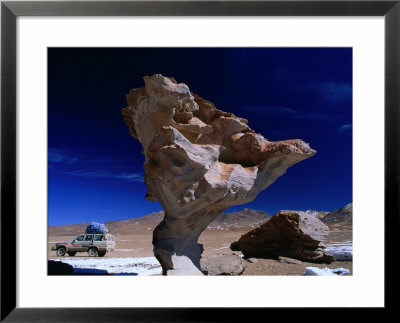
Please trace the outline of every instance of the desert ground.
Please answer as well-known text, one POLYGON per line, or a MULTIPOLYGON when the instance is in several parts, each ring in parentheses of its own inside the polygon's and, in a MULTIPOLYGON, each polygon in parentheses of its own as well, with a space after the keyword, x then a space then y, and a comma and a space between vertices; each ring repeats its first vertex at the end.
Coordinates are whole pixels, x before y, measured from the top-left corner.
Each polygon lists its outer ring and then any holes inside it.
MULTIPOLYGON (((242 275, 301 275, 305 272, 305 268, 310 266, 321 268, 342 268, 349 269, 352 275, 352 261, 336 261, 330 264, 320 264, 304 262, 297 264, 282 263, 278 260, 270 259, 258 259, 253 262, 247 262, 247 266, 242 275)), ((152 230, 143 231, 127 234, 114 234, 116 241, 115 250, 107 253, 104 258, 92 258, 91 261, 100 261, 110 258, 131 258, 154 257, 152 242, 152 230)), ((229 247, 231 243, 238 240, 240 236, 249 231, 247 227, 245 230, 228 230, 208 229, 203 232, 199 239, 199 243, 203 244, 204 250, 202 257, 207 258, 217 255, 231 254, 242 255, 241 251, 232 251, 229 247)), ((344 246, 352 246, 352 223, 335 223, 329 224, 330 232, 324 243, 327 247, 344 246)), ((55 251, 50 250, 56 241, 72 240, 77 235, 49 235, 48 240, 48 260, 57 259, 61 260, 69 257, 57 257, 55 251)), ((88 254, 83 252, 75 254, 74 259, 89 259, 88 254)))

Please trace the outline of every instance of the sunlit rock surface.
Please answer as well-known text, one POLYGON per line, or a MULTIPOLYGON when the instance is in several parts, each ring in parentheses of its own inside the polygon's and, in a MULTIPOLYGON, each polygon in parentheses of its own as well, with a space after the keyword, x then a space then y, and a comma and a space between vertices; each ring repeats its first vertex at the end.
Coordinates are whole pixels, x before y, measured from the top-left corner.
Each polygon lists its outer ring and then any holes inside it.
POLYGON ((202 272, 207 274, 211 276, 226 275, 241 275, 246 268, 247 264, 240 256, 234 255, 219 255, 206 259, 201 259, 201 264, 202 272))
POLYGON ((322 241, 329 235, 329 228, 316 217, 300 211, 280 211, 267 222, 245 234, 236 242, 231 244, 231 249, 237 251, 241 251, 246 258, 254 257, 259 258, 275 258, 288 257, 304 261, 322 263, 330 263, 335 261, 334 257, 325 251, 325 246, 322 241))
POLYGON ((197 242, 201 233, 222 211, 231 206, 251 202, 260 191, 269 186, 291 166, 314 155, 315 151, 306 143, 297 139, 271 142, 249 128, 247 120, 217 109, 212 103, 191 92, 186 84, 178 83, 172 78, 156 74, 150 77, 144 77, 145 88, 131 90, 127 97, 127 107, 122 110, 122 114, 132 136, 141 142, 145 159, 145 182, 149 188, 145 198, 154 201, 158 200, 165 210, 164 220, 155 228, 153 235, 154 254, 162 265, 163 273, 176 269, 175 263, 180 256, 185 257, 179 264, 180 271, 184 263, 186 274, 192 270, 193 274, 199 274, 201 254, 204 248, 197 242))

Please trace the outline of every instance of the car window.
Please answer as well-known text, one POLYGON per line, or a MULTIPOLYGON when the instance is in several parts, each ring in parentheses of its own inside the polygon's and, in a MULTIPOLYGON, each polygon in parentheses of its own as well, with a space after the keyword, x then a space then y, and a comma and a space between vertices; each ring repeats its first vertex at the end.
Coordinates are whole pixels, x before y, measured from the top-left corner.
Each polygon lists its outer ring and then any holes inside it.
POLYGON ((93 235, 86 235, 85 237, 85 241, 92 241, 93 237, 93 235))
POLYGON ((84 237, 83 235, 80 235, 74 240, 79 241, 83 241, 84 237))
POLYGON ((94 237, 94 241, 100 241, 104 240, 104 236, 102 235, 95 235, 94 237))

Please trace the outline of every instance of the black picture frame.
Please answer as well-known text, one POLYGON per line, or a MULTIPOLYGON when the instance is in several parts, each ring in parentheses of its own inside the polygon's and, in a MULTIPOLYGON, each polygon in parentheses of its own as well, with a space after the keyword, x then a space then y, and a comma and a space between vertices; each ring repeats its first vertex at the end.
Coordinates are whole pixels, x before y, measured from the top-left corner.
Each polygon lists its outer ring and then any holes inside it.
MULTIPOLYGON (((394 244, 389 243, 390 236, 398 234, 399 225, 399 188, 400 174, 399 170, 400 154, 399 136, 400 102, 400 0, 390 1, 332 1, 327 0, 301 1, 263 1, 61 1, 1 1, 1 247, 1 321, 10 322, 128 322, 132 321, 137 322, 236 321, 244 311, 250 311, 242 308, 156 308, 105 308, 93 310, 86 308, 16 308, 17 293, 16 288, 16 165, 17 160, 16 149, 16 20, 18 16, 384 16, 385 22, 385 214, 385 308, 389 308, 388 293, 388 254, 394 254, 394 244)), ((253 309, 250 317, 256 317, 262 309, 253 309)), ((398 279, 390 276, 390 285, 395 286, 392 279, 398 279)))

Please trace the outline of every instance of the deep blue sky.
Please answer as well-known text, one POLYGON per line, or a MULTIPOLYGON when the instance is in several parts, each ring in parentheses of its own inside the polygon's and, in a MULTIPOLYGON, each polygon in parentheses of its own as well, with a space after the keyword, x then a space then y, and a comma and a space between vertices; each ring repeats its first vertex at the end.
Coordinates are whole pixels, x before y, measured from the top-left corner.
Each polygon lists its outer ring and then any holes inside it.
POLYGON ((270 140, 302 139, 318 152, 315 156, 294 166, 249 204, 236 206, 228 210, 239 210, 245 207, 263 210, 271 214, 281 209, 307 210, 333 210, 352 202, 352 48, 163 48, 115 48, 111 49, 49 48, 48 53, 48 207, 49 225, 55 225, 93 221, 103 222, 141 216, 161 209, 160 203, 144 200, 146 187, 143 181, 143 157, 140 143, 131 137, 120 113, 120 109, 126 106, 125 96, 130 89, 144 86, 142 77, 156 73, 174 77, 179 82, 186 83, 193 92, 214 103, 218 108, 249 120, 249 126, 270 140))

